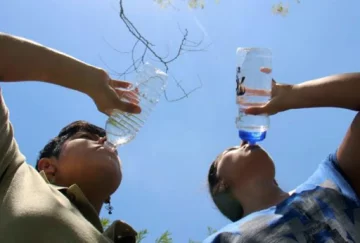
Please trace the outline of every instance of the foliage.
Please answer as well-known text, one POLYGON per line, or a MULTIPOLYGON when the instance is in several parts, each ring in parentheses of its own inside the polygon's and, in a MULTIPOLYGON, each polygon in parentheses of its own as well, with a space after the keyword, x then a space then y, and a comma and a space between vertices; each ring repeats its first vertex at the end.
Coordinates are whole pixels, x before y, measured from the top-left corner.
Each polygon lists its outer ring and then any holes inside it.
POLYGON ((173 241, 171 237, 171 233, 169 231, 165 231, 160 237, 155 240, 156 243, 172 243, 173 241))
MULTIPOLYGON (((279 3, 274 4, 272 8, 272 12, 276 15, 286 16, 288 13, 289 12, 289 8, 288 4, 284 4, 283 2, 279 2, 279 3)), ((186 0, 187 4, 190 9, 204 9, 206 5, 206 0, 186 0)), ((165 8, 169 7, 170 6, 174 7, 174 2, 177 0, 154 0, 160 7, 165 8)), ((214 1, 218 4, 220 0, 212 0, 214 1)), ((295 3, 300 3, 300 0, 294 0, 292 0, 297 2, 295 3)))
MULTIPOLYGON (((173 238, 172 240, 171 232, 167 230, 161 236, 155 240, 155 243, 173 243, 173 238)), ((147 229, 143 229, 143 230, 138 231, 137 240, 136 238, 136 243, 143 243, 143 241, 147 236, 149 233, 147 229)), ((102 226, 103 224, 104 229, 108 227, 111 223, 111 221, 107 218, 102 218, 101 220, 102 226)), ((207 235, 211 235, 215 233, 218 230, 216 230, 211 227, 207 227, 207 235)), ((191 239, 190 238, 188 243, 200 243, 200 241, 195 241, 191 239)))
POLYGON ((138 233, 136 243, 140 243, 144 240, 142 239, 145 239, 147 234, 148 234, 148 232, 145 228, 144 230, 140 230, 138 233))
POLYGON ((208 226, 207 228, 208 232, 208 234, 209 236, 217 232, 217 230, 213 228, 208 226))
POLYGON ((107 218, 101 218, 101 223, 104 229, 106 229, 110 224, 110 220, 107 218))

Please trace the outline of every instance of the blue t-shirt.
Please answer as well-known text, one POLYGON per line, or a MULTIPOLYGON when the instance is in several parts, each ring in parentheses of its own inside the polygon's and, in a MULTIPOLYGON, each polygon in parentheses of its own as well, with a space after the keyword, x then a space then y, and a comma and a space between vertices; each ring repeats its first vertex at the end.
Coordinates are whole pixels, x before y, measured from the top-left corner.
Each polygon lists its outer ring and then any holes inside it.
POLYGON ((359 198, 345 177, 338 165, 336 153, 329 155, 327 159, 320 164, 312 176, 304 183, 299 186, 291 196, 279 204, 270 208, 253 213, 235 222, 228 225, 206 239, 203 243, 238 243, 245 242, 249 243, 262 242, 270 243, 289 242, 307 243, 314 242, 325 243, 332 242, 336 243, 349 242, 360 242, 360 202, 359 198))

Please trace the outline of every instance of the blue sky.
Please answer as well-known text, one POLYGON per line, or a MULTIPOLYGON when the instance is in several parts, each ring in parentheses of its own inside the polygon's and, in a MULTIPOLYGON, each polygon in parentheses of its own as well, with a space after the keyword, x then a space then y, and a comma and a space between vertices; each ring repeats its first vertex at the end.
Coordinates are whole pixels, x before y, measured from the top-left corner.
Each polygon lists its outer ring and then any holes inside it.
MULTIPOLYGON (((235 51, 238 46, 259 46, 271 48, 273 52, 274 78, 279 81, 293 84, 328 75, 345 72, 359 71, 360 37, 357 29, 360 23, 358 12, 360 2, 353 0, 344 2, 327 0, 305 1, 300 4, 291 1, 289 15, 285 18, 272 15, 271 8, 277 0, 222 0, 217 4, 209 0, 205 10, 189 11, 183 7, 180 11, 162 10, 154 5, 152 0, 125 0, 128 16, 148 38, 158 45, 159 51, 174 50, 180 38, 177 25, 188 28, 195 41, 204 36, 205 43, 213 43, 206 52, 186 54, 169 68, 171 72, 189 90, 197 85, 197 74, 202 78, 203 87, 188 98, 174 103, 167 102, 163 99, 135 140, 119 149, 120 156, 123 162, 124 178, 123 183, 111 200, 115 210, 111 218, 125 220, 139 230, 147 228, 151 233, 145 242, 151 242, 163 232, 169 229, 173 234, 174 242, 186 242, 190 238, 202 241, 206 236, 206 226, 220 228, 228 223, 215 209, 207 193, 206 178, 208 167, 217 154, 226 148, 239 143, 235 126, 236 107, 235 102, 235 51)), ((0 31, 22 36, 67 53, 86 62, 109 70, 107 66, 120 72, 129 64, 129 56, 115 52, 114 48, 129 52, 134 42, 117 15, 117 0, 46 0, 28 1, 12 0, 0 2, 0 31)), ((325 108, 321 109, 293 110, 272 117, 268 137, 262 144, 272 156, 277 168, 277 180, 285 190, 291 190, 305 180, 325 157, 336 149, 353 117, 353 112, 337 109, 325 108)), ((30 83, 2 84, 4 97, 11 111, 11 118, 19 145, 30 164, 34 164, 38 152, 46 142, 68 123, 81 118, 103 127, 107 118, 98 112, 92 101, 85 95, 47 84, 30 83)), ((168 87, 169 96, 175 98, 181 93, 171 81, 168 87)), ((184 1, 177 1, 179 7, 184 1)))

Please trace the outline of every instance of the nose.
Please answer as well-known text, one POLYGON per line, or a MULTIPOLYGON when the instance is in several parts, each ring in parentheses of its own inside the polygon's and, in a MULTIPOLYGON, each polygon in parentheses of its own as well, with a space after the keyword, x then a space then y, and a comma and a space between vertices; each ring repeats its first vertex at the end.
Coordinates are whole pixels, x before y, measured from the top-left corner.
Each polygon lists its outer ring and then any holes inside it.
POLYGON ((241 144, 241 146, 243 146, 249 143, 246 141, 242 141, 241 144))
POLYGON ((101 144, 104 144, 107 139, 106 137, 100 137, 98 141, 100 145, 101 144))

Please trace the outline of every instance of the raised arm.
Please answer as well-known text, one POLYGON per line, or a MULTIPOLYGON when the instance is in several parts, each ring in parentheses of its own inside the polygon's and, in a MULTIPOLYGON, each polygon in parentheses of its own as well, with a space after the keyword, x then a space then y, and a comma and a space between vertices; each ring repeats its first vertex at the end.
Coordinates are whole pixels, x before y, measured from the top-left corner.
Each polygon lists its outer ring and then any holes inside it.
POLYGON ((83 89, 90 85, 84 85, 89 80, 83 75, 101 75, 101 70, 86 64, 72 57, 29 40, 0 33, 0 51, 1 55, 0 64, 0 81, 14 82, 19 81, 42 81, 56 84, 82 92, 90 93, 83 89))
MULTIPOLYGON (((120 95, 127 91, 120 91, 116 89, 129 87, 129 83, 110 79, 107 73, 103 70, 85 63, 65 54, 41 45, 29 40, 0 33, 0 81, 5 82, 30 81, 40 81, 54 84, 79 91, 90 96, 94 101, 97 107, 101 112, 110 113, 113 109, 117 109, 133 113, 140 113, 140 108, 135 104, 125 102, 120 99, 120 95)), ((13 134, 13 129, 9 120, 9 113, 0 91, 0 182, 6 172, 11 170, 21 164, 24 160, 16 144, 13 134)))
MULTIPOLYGON (((294 104, 294 108, 311 107, 337 107, 349 109, 356 111, 360 111, 360 73, 353 73, 351 74, 336 75, 313 81, 312 81, 295 86, 293 94, 299 102, 294 104)), ((347 176, 351 184, 359 197, 360 195, 360 113, 358 112, 351 124, 337 152, 337 157, 340 167, 347 176)))
POLYGON ((294 109, 318 107, 335 107, 353 110, 358 112, 348 130, 337 152, 337 157, 340 167, 347 176, 358 196, 360 196, 360 107, 360 73, 349 73, 330 76, 305 82, 297 85, 283 85, 274 83, 273 90, 273 98, 268 104, 262 107, 251 107, 247 112, 254 114, 266 113, 271 114, 287 110, 294 109))
POLYGON ((103 70, 85 63, 70 56, 60 52, 23 38, 11 36, 0 32, 0 81, 6 82, 27 81, 39 81, 56 84, 64 87, 79 91, 88 95, 94 100, 98 108, 101 112, 108 113, 113 109, 118 109, 133 113, 137 113, 141 111, 137 105, 124 102, 120 100, 118 96, 122 91, 115 90, 115 88, 124 88, 128 87, 129 83, 110 79, 107 73, 103 70))
POLYGON ((305 82, 294 86, 288 94, 288 98, 292 100, 292 102, 287 102, 289 105, 288 109, 319 107, 335 107, 348 109, 356 111, 360 111, 360 73, 349 73, 345 74, 342 74, 330 76, 305 82))

